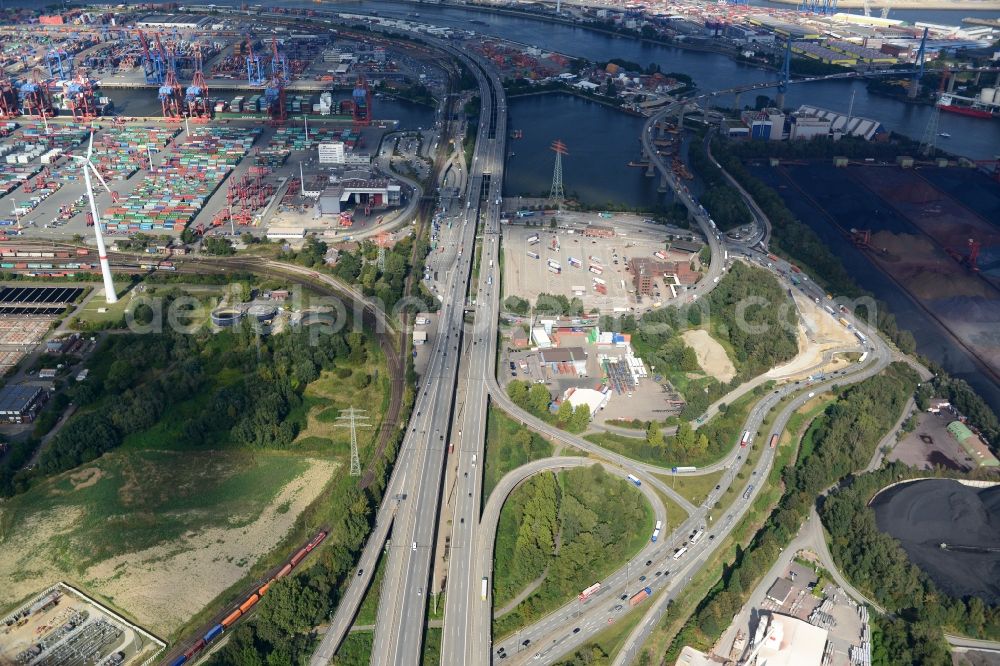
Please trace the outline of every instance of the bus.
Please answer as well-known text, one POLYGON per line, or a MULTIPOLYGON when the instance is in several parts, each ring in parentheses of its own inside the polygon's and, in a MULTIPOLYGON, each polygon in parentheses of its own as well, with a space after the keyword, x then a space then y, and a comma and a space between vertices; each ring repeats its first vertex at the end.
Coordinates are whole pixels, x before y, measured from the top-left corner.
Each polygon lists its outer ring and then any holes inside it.
POLYGON ((863 364, 866 360, 868 356, 868 352, 867 351, 861 354, 858 362, 859 364, 863 364))
POLYGON ((682 547, 675 552, 672 559, 676 560, 680 559, 687 551, 687 547, 682 547))
POLYGON ((776 433, 772 435, 770 439, 769 446, 769 447, 773 449, 776 445, 778 440, 779 435, 776 433))
POLYGON ((697 543, 704 534, 704 530, 698 528, 692 535, 690 541, 691 545, 697 543))
POLYGON ((601 587, 601 583, 595 583, 581 592, 578 597, 581 602, 585 602, 596 593, 601 587))
POLYGON ((655 527, 651 537, 651 542, 657 542, 660 532, 662 528, 662 521, 657 520, 655 527))
POLYGON ((639 486, 641 486, 641 482, 637 477, 632 474, 628 474, 627 477, 628 480, 638 487, 639 486))
POLYGON ((481 600, 485 601, 487 600, 488 584, 488 578, 483 576, 481 583, 481 600))
POLYGON ((751 435, 749 430, 744 432, 740 443, 741 447, 745 448, 750 445, 751 439, 751 435))

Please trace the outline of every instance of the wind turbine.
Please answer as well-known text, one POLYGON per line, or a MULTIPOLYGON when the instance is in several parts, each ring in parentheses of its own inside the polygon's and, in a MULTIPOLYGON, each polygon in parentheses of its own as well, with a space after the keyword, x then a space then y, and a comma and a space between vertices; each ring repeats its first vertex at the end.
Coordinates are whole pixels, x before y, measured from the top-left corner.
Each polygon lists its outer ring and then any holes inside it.
POLYGON ((106 295, 106 303, 111 304, 116 303, 118 299, 113 283, 102 232, 100 228, 100 221, 93 190, 91 170, 106 190, 111 193, 110 189, 101 175, 91 161, 94 134, 91 130, 86 157, 74 155, 72 159, 84 162, 83 169, 87 194, 92 217, 94 222, 94 228, 99 259, 106 295))

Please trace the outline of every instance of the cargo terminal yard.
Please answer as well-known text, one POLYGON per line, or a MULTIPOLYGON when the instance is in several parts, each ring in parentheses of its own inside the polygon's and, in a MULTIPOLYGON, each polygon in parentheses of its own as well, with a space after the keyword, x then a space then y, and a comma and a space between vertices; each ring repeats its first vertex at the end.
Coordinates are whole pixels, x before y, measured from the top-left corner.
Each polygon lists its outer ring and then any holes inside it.
MULTIPOLYGON (((503 283, 506 295, 517 295, 535 304, 540 294, 562 295, 570 299, 581 298, 586 312, 617 313, 654 307, 671 298, 680 298, 700 276, 692 265, 698 266, 697 254, 702 242, 689 240, 672 243, 667 239, 678 237, 669 235, 662 226, 646 223, 634 216, 617 216, 634 218, 632 224, 611 218, 609 213, 576 213, 545 215, 543 211, 517 211, 509 214, 510 223, 504 227, 503 283), (653 270, 644 289, 637 289, 635 269, 639 265, 653 270), (555 218, 556 228, 550 227, 555 218)), ((690 232, 684 232, 684 238, 694 238, 690 232)))

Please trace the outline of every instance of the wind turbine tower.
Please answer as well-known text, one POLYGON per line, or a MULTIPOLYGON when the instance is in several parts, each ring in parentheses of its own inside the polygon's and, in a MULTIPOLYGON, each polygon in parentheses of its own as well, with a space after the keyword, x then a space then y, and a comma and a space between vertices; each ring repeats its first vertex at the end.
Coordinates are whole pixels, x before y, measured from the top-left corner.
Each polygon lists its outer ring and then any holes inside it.
POLYGON ((93 131, 91 131, 86 158, 74 155, 73 159, 83 162, 83 168, 85 183, 90 209, 94 222, 94 228, 97 248, 107 303, 114 304, 118 300, 112 279, 109 263, 102 233, 100 227, 100 220, 93 190, 91 171, 110 194, 111 191, 101 175, 91 161, 93 141, 93 131))

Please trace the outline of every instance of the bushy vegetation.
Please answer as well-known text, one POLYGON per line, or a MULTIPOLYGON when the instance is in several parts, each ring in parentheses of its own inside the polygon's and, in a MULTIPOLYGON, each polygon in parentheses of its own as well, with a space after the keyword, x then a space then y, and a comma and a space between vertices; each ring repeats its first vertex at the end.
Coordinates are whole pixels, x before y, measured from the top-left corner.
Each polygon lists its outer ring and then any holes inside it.
POLYGON ((528 314, 530 307, 530 303, 526 300, 514 295, 510 295, 504 301, 504 307, 506 310, 515 314, 524 315, 528 314))
MULTIPOLYGON (((128 436, 149 430, 176 406, 200 398, 176 425, 186 448, 213 447, 227 444, 245 448, 286 448, 297 435, 299 424, 288 416, 300 405, 302 389, 338 359, 364 361, 365 339, 361 333, 320 335, 319 344, 311 344, 307 332, 296 331, 260 338, 249 325, 212 335, 209 331, 188 335, 168 329, 162 333, 111 335, 103 344, 88 381, 75 384, 67 394, 80 409, 46 447, 33 474, 16 474, 16 468, 4 466, 0 480, 0 493, 9 495, 26 489, 32 476, 53 474, 85 463, 120 445, 128 436)), ((168 303, 178 294, 167 294, 168 303)))
POLYGON ((527 624, 576 596, 583 589, 606 576, 645 544, 652 526, 653 515, 643 496, 625 480, 609 474, 599 465, 562 471, 557 478, 548 472, 514 490, 502 512, 495 557, 495 586, 499 599, 510 599, 526 584, 546 571, 544 582, 524 602, 495 622, 498 637, 527 624))
POLYGON ((552 397, 545 385, 519 380, 512 380, 507 387, 507 392, 512 401, 518 406, 539 418, 571 432, 576 433, 584 431, 589 424, 591 416, 589 407, 585 404, 575 408, 567 401, 562 401, 556 413, 552 413, 549 408, 552 401, 552 397))
POLYGON ((227 238, 216 236, 206 236, 202 242, 202 251, 208 254, 219 256, 231 256, 236 253, 232 244, 227 238))
POLYGON ((721 170, 713 162, 707 153, 705 146, 701 141, 693 141, 689 149, 689 159, 692 168, 702 181, 706 189, 700 198, 701 203, 710 214, 718 227, 724 232, 753 222, 753 217, 738 190, 729 183, 721 170))
POLYGON ((898 541, 877 529, 874 512, 867 507, 869 499, 880 489, 900 479, 921 476, 900 463, 894 463, 876 472, 859 476, 832 493, 822 506, 820 514, 831 537, 831 553, 840 568, 855 585, 897 618, 879 618, 877 633, 873 631, 873 664, 880 666, 900 664, 950 664, 941 630, 993 640, 1000 639, 1000 608, 986 606, 980 598, 955 599, 941 592, 925 573, 910 562, 898 541))
POLYGON ((483 498, 488 498, 495 486, 505 474, 533 460, 552 456, 552 445, 535 432, 523 427, 497 408, 490 406, 488 415, 483 488, 483 498))
MULTIPOLYGON (((421 266, 430 249, 425 238, 416 239, 410 236, 396 243, 393 247, 386 250, 384 270, 379 270, 377 262, 378 248, 373 241, 364 241, 357 252, 342 251, 333 270, 335 276, 352 285, 359 285, 363 294, 369 297, 373 296, 383 303, 386 311, 391 311, 394 305, 402 298, 406 278, 412 268, 411 259, 416 242, 416 263, 421 266)), ((435 299, 423 299, 430 302, 435 299)))
POLYGON ((799 457, 795 465, 785 469, 782 476, 785 490, 777 506, 750 544, 724 572, 723 576, 675 638, 668 656, 675 658, 681 646, 688 644, 703 648, 710 646, 727 626, 780 551, 795 535, 813 505, 814 498, 830 485, 865 465, 874 453, 880 439, 902 411, 919 379, 912 369, 901 363, 893 363, 882 373, 844 390, 836 401, 826 409, 824 420, 813 436, 814 446, 811 454, 799 457))
POLYGON ((570 299, 560 293, 556 295, 545 293, 540 293, 537 298, 534 309, 536 313, 540 314, 561 315, 582 315, 584 312, 583 302, 580 298, 574 297, 570 299))

